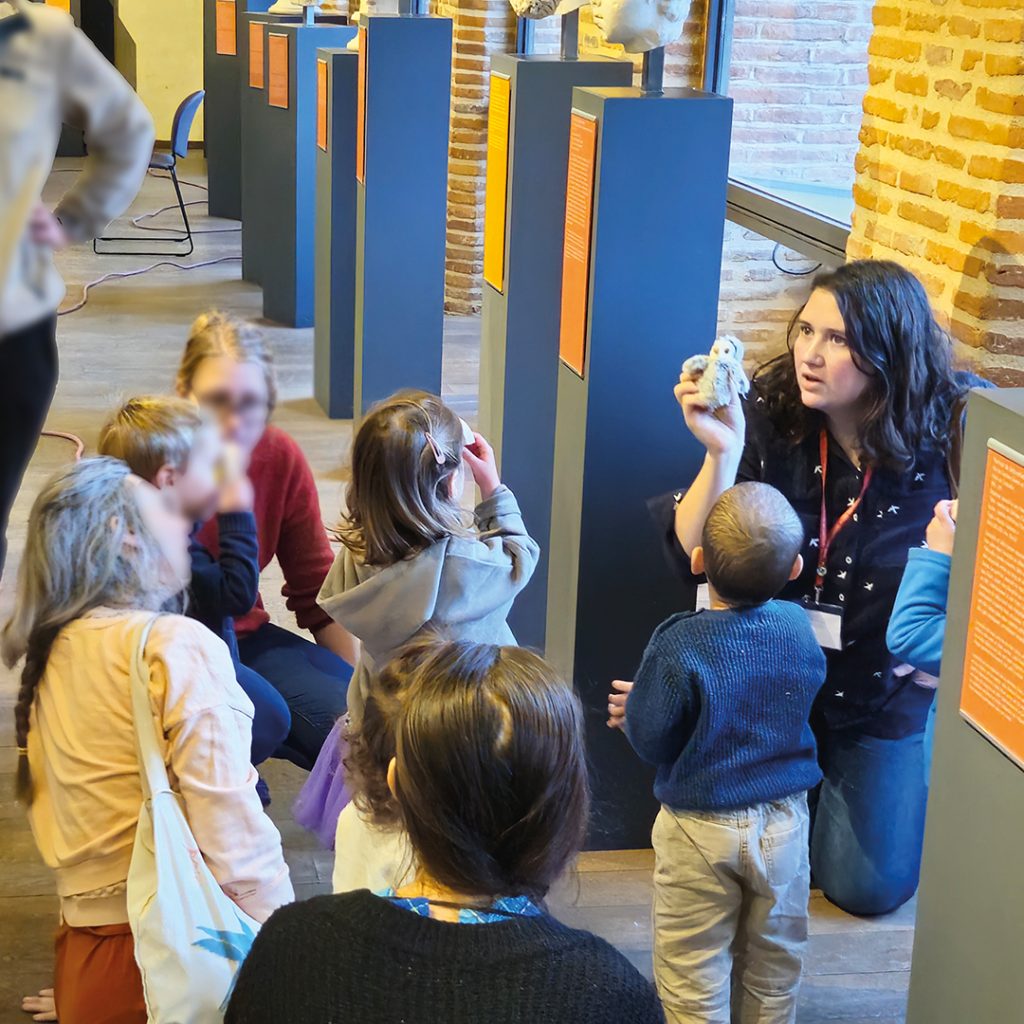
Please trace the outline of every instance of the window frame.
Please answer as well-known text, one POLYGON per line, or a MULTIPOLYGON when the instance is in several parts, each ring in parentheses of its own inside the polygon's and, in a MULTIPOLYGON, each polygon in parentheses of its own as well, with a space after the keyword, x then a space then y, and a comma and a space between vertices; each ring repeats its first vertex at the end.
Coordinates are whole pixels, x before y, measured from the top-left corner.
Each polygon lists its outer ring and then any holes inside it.
MULTIPOLYGON (((821 214, 779 198, 764 190, 730 176, 728 182, 726 219, 755 231, 764 237, 819 262, 832 265, 846 261, 846 249, 851 229, 847 225, 821 214)), ((702 88, 726 97, 728 90, 728 75, 730 67, 735 0, 707 0, 702 88)))

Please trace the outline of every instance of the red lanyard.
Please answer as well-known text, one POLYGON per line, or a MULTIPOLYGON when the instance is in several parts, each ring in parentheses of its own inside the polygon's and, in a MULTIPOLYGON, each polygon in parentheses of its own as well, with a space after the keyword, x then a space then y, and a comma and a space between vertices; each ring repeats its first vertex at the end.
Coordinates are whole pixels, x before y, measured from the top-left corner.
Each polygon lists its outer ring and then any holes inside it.
POLYGON ((817 571, 815 582, 815 602, 820 603, 827 571, 828 552, 836 538, 854 516, 862 503, 872 477, 872 469, 869 465, 864 472, 862 486, 858 497, 828 530, 827 521, 826 492, 828 461, 828 434, 823 428, 820 433, 820 455, 822 492, 819 534, 819 551, 817 571))

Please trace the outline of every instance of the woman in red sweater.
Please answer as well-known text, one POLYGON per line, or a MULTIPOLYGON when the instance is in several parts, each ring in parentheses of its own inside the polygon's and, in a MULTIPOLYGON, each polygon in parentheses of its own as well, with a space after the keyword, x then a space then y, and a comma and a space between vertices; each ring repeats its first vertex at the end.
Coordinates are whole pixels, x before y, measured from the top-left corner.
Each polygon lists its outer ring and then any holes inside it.
MULTIPOLYGON (((345 712, 347 689, 356 657, 355 640, 317 606, 316 597, 334 559, 323 522, 313 474, 296 440, 268 422, 276 401, 276 381, 270 352, 261 333, 254 326, 217 312, 200 315, 192 327, 177 375, 177 393, 196 401, 219 418, 224 434, 249 457, 248 471, 253 485, 261 572, 276 555, 285 579, 282 593, 300 628, 310 631, 316 643, 272 623, 260 599, 246 616, 234 620, 242 662, 269 681, 287 701, 292 715, 292 728, 279 754, 309 771, 336 719, 345 712)), ((212 519, 201 528, 197 539, 218 556, 217 523, 212 519)))

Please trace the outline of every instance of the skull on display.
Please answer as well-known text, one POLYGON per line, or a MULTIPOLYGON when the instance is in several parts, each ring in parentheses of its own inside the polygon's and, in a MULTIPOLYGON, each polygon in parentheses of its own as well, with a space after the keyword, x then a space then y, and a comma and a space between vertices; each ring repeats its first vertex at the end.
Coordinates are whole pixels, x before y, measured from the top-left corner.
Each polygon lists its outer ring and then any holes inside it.
POLYGON ((592 14, 595 25, 609 43, 620 43, 628 53, 642 53, 668 44, 679 38, 686 18, 690 11, 691 0, 592 0, 592 14))

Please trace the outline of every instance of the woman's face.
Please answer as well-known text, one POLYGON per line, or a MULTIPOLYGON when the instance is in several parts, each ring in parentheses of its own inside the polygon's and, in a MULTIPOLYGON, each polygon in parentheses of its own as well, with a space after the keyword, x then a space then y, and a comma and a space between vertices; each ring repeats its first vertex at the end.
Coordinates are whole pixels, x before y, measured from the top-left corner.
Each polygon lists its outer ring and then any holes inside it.
POLYGON ((816 289, 810 296, 797 321, 793 346, 794 365, 803 405, 828 417, 841 417, 857 410, 869 383, 869 377, 856 366, 847 342, 845 324, 834 296, 828 290, 816 289))
POLYGON ((171 510, 159 490, 140 478, 132 476, 135 496, 143 522, 156 542, 163 556, 164 566, 161 582, 173 593, 178 593, 187 586, 191 575, 191 561, 189 551, 190 523, 178 512, 171 510))
POLYGON ((262 368, 254 363, 237 361, 229 356, 218 356, 205 359, 198 365, 192 380, 192 390, 188 397, 213 414, 219 422, 224 439, 236 444, 247 454, 251 453, 266 429, 270 410, 269 396, 265 374, 262 368))

